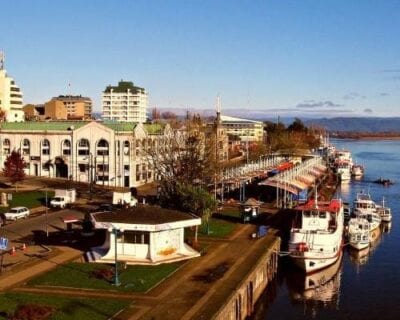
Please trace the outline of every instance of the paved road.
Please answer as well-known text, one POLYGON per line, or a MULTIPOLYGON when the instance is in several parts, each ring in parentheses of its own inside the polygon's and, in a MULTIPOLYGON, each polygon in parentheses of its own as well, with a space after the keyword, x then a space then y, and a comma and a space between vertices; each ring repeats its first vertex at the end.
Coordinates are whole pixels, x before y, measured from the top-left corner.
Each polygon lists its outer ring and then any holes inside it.
MULTIPOLYGON (((37 214, 33 214, 26 219, 21 219, 14 222, 7 222, 7 225, 2 227, 0 230, 0 236, 8 238, 11 242, 20 238, 24 238, 33 235, 34 231, 46 231, 46 215, 43 213, 39 213, 37 214)), ((70 216, 75 216, 80 219, 84 218, 84 213, 75 210, 69 209, 62 209, 64 210, 53 211, 49 210, 47 215, 48 227, 49 232, 56 231, 62 229, 66 229, 66 226, 63 221, 62 218, 70 216)))

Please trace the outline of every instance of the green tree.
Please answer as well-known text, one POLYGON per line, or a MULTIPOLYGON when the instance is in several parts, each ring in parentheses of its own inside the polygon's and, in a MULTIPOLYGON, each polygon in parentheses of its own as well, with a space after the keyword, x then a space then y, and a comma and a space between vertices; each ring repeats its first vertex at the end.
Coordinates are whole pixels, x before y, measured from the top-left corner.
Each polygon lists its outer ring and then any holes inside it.
POLYGON ((182 197, 181 202, 183 212, 184 211, 188 211, 202 218, 203 222, 206 222, 207 234, 209 234, 209 220, 216 208, 217 204, 216 200, 214 198, 207 190, 200 186, 186 185, 180 185, 180 193, 182 197))
POLYGON ((12 151, 10 155, 8 155, 4 164, 3 174, 4 176, 9 178, 11 183, 15 186, 16 190, 17 188, 17 183, 21 181, 25 178, 25 173, 24 169, 26 164, 20 153, 16 151, 12 151))

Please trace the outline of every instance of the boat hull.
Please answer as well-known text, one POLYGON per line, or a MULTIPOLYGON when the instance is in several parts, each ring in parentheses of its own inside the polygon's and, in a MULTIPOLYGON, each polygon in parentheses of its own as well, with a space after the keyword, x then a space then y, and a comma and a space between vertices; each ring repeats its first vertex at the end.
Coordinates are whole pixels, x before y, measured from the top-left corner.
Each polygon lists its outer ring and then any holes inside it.
POLYGON ((305 255, 300 256, 299 254, 296 255, 292 254, 290 255, 295 265, 307 273, 307 274, 312 273, 325 268, 333 264, 340 258, 342 249, 341 251, 341 248, 337 253, 336 255, 332 256, 320 257, 316 257, 311 255, 303 256, 305 255))
POLYGON ((360 241, 354 242, 349 242, 349 244, 353 249, 360 250, 367 249, 365 248, 369 247, 369 242, 370 244, 369 240, 364 242, 360 241))

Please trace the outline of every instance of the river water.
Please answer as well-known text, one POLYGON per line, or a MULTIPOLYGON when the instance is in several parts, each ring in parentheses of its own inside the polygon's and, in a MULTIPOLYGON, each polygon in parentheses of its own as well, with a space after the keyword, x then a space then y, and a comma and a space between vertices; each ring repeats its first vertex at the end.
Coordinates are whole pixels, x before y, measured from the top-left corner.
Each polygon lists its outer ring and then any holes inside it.
POLYGON ((342 199, 351 203, 354 199, 357 192, 368 191, 376 202, 381 202, 384 196, 386 206, 391 207, 393 218, 391 225, 382 226, 382 232, 367 251, 359 253, 352 251, 346 245, 341 262, 311 277, 306 277, 295 269, 287 257, 281 258, 279 271, 276 281, 261 298, 257 306, 254 319, 349 319, 353 320, 380 319, 399 319, 400 315, 400 141, 387 140, 381 141, 368 141, 338 140, 332 142, 337 148, 351 150, 354 161, 365 166, 366 171, 364 177, 359 180, 353 180, 347 184, 343 184, 337 192, 342 199), (387 187, 372 182, 381 177, 394 180, 395 184, 387 187), (305 284, 310 285, 311 289, 305 290, 305 284))

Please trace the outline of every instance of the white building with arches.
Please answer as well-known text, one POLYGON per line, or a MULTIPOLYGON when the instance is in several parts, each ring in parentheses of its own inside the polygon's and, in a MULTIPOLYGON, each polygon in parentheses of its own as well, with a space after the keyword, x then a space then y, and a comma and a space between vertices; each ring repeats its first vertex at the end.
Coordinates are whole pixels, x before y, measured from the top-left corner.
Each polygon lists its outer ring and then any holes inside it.
POLYGON ((85 121, 68 121, 56 122, 50 122, 0 123, 0 169, 2 169, 7 156, 14 150, 19 151, 26 162, 26 174, 32 176, 56 177, 69 179, 80 182, 96 183, 107 186, 126 187, 136 187, 154 180, 154 173, 145 156, 145 150, 156 147, 165 136, 170 129, 168 125, 160 124, 125 123, 109 122, 85 121))

